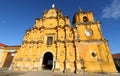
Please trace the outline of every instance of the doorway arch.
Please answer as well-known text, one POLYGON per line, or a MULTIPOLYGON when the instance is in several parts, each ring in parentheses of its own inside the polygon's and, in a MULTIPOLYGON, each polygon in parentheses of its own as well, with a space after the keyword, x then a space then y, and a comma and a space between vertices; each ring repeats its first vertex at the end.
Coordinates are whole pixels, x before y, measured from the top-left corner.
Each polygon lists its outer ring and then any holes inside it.
POLYGON ((53 54, 50 52, 46 52, 43 57, 42 68, 45 70, 52 70, 53 64, 53 54))

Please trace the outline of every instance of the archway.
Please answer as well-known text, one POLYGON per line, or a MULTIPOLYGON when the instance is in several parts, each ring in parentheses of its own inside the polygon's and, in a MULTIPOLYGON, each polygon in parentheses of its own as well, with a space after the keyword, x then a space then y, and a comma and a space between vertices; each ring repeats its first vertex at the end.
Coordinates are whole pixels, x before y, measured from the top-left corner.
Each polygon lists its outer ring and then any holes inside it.
POLYGON ((42 68, 45 70, 52 70, 53 64, 53 54, 50 52, 46 52, 44 55, 42 64, 42 68))

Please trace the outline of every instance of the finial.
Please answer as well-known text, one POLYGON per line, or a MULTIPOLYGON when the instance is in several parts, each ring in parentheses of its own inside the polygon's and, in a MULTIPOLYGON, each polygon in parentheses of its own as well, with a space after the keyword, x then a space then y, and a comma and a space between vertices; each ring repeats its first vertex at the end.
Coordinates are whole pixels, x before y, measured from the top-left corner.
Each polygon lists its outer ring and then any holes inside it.
POLYGON ((79 12, 82 12, 82 10, 79 6, 79 12))
POLYGON ((54 2, 52 5, 52 8, 55 8, 54 2))

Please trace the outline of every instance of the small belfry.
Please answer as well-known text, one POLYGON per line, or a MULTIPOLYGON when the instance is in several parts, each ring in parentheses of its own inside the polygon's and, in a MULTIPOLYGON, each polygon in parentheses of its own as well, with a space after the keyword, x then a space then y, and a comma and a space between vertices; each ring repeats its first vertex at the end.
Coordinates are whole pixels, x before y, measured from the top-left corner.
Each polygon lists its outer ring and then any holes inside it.
POLYGON ((60 9, 56 9, 54 4, 53 4, 51 9, 48 10, 44 12, 42 17, 36 19, 32 29, 30 29, 26 30, 22 43, 21 47, 18 49, 13 61, 13 69, 16 71, 22 70, 23 71, 33 71, 50 70, 54 72, 66 72, 64 73, 71 72, 77 73, 86 72, 117 72, 111 55, 107 40, 104 37, 101 30, 100 23, 99 21, 95 21, 94 19, 93 12, 89 11, 84 11, 80 9, 79 11, 74 14, 73 19, 73 27, 70 26, 71 24, 68 16, 64 16, 61 11, 60 9))

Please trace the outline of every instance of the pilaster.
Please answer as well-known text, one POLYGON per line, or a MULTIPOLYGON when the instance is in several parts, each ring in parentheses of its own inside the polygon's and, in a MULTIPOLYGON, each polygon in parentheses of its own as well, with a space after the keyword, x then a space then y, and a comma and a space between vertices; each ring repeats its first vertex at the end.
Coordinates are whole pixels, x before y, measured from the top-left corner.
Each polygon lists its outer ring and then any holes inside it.
POLYGON ((67 73, 71 72, 70 65, 69 52, 68 54, 69 50, 68 52, 69 43, 68 32, 69 26, 67 25, 65 25, 65 56, 64 67, 64 69, 65 67, 64 72, 67 73))
POLYGON ((79 38, 77 34, 78 34, 77 31, 76 27, 74 30, 73 28, 74 34, 74 41, 75 53, 75 65, 76 65, 75 69, 76 67, 75 71, 76 73, 80 73, 81 71, 81 65, 79 56, 78 47, 79 38))
POLYGON ((70 62, 68 50, 68 45, 69 45, 67 41, 65 43, 65 59, 64 63, 65 67, 64 72, 66 73, 71 72, 70 67, 70 62))
POLYGON ((60 47, 59 48, 60 44, 60 40, 59 36, 60 26, 57 26, 57 34, 56 47, 56 60, 54 62, 54 70, 52 71, 57 72, 61 71, 60 70, 60 58, 59 54, 61 53, 59 53, 60 49, 59 51, 60 47))
POLYGON ((59 72, 60 70, 60 63, 59 50, 59 42, 57 40, 56 45, 56 59, 54 63, 54 70, 52 71, 56 72, 59 72))
POLYGON ((80 73, 81 69, 80 59, 79 56, 77 43, 75 43, 75 50, 76 54, 75 52, 76 56, 75 54, 76 58, 75 56, 76 60, 75 58, 76 69, 75 72, 78 73, 80 73))

